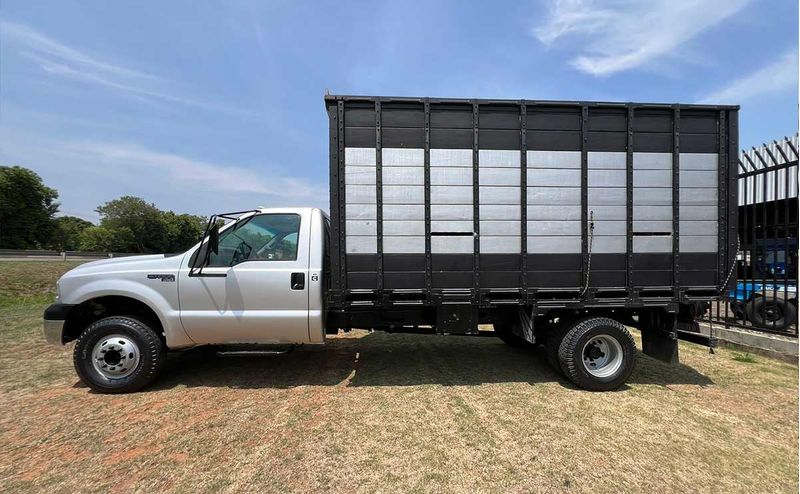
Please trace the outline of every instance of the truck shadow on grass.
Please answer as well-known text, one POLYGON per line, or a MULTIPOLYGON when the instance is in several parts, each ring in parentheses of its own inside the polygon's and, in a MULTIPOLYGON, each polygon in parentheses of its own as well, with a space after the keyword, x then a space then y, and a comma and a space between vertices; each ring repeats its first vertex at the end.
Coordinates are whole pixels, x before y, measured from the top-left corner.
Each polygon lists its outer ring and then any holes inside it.
MULTIPOLYGON (((360 387, 375 386, 405 386, 428 385, 454 386, 499 383, 526 383, 531 385, 556 382, 567 388, 578 389, 563 376, 550 368, 540 350, 511 348, 493 337, 471 337, 393 334, 375 332, 358 338, 332 338, 323 346, 305 346, 283 355, 255 357, 219 357, 208 349, 196 349, 171 355, 162 378, 147 390, 169 389, 182 386, 246 388, 289 388, 303 385, 360 387)), ((704 386, 714 384, 708 377, 685 365, 666 365, 639 353, 637 367, 627 383, 660 385, 685 384, 704 386)))

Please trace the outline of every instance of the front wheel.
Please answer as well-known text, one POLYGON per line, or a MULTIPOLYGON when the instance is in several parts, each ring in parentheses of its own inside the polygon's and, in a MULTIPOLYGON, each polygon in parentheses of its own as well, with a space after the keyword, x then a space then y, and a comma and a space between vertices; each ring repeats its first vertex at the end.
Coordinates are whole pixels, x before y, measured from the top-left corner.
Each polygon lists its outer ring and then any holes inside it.
POLYGON ((580 388, 593 391, 606 391, 618 388, 626 381, 634 369, 636 356, 636 348, 632 337, 625 327, 615 320, 604 317, 594 317, 579 322, 569 329, 559 345, 558 358, 562 370, 567 377, 580 388))
POLYGON ((86 328, 77 340, 73 355, 74 366, 81 381, 95 391, 102 393, 124 393, 136 391, 151 383, 159 374, 165 359, 165 351, 163 342, 153 330, 143 322, 130 317, 113 316, 98 320, 86 328))

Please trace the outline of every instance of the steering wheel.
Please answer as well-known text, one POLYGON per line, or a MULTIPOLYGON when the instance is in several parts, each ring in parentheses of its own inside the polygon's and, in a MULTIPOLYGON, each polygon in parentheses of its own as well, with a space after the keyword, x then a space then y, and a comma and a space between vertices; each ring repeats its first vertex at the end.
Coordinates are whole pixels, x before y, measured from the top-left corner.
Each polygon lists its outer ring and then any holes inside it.
MULTIPOLYGON (((273 248, 277 242, 279 242, 286 236, 278 234, 271 239, 256 252, 256 253, 259 258, 263 258, 268 250, 273 248)), ((272 259, 272 254, 270 254, 268 259, 272 259)))
POLYGON ((231 266, 235 265, 249 258, 250 254, 252 251, 252 247, 243 240, 242 240, 234 251, 232 257, 231 266))

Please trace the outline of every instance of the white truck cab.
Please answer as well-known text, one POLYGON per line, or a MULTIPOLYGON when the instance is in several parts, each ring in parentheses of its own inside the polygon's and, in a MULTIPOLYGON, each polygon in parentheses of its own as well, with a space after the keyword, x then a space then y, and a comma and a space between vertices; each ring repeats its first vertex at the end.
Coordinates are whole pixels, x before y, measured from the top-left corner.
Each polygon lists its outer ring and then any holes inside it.
POLYGON ((165 351, 203 345, 270 344, 323 344, 325 339, 324 306, 326 214, 316 208, 276 208, 213 216, 203 241, 182 254, 136 256, 97 261, 81 265, 62 276, 57 285, 57 300, 44 313, 44 334, 48 342, 62 345, 76 339, 75 367, 82 380, 93 389, 104 392, 125 392, 140 388, 154 379, 163 362, 165 351), (221 227, 217 226, 220 219, 232 220, 221 227))

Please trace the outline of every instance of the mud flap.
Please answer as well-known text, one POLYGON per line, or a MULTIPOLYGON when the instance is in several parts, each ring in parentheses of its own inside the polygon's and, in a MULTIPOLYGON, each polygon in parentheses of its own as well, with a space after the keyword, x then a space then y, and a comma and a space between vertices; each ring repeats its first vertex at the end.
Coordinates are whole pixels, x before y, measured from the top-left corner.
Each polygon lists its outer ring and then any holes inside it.
POLYGON ((529 315, 525 307, 520 307, 518 311, 519 321, 512 325, 512 333, 528 342, 532 344, 536 344, 535 331, 534 333, 535 308, 532 308, 529 315))
POLYGON ((642 337, 642 350, 644 354, 666 363, 675 364, 679 363, 677 320, 677 314, 667 312, 660 309, 649 309, 642 312, 639 316, 639 327, 642 337))

